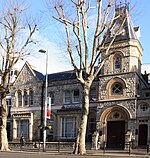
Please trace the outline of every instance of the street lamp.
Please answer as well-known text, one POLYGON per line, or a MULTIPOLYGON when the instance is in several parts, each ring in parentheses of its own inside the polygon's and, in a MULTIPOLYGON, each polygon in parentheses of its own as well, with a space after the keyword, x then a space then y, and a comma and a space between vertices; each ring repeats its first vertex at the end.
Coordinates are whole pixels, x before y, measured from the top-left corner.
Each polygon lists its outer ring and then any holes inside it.
POLYGON ((47 151, 46 150, 46 131, 47 117, 47 88, 48 82, 47 84, 48 80, 47 70, 48 66, 48 51, 47 51, 40 49, 39 52, 41 53, 45 53, 46 55, 46 73, 45 88, 45 99, 44 114, 44 120, 43 135, 43 152, 47 151))

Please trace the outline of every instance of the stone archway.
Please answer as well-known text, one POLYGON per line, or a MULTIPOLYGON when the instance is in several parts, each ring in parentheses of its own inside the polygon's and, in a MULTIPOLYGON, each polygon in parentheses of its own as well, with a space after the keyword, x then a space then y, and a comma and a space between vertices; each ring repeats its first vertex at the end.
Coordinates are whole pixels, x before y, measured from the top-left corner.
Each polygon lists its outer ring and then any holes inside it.
POLYGON ((103 145, 105 141, 106 143, 106 147, 109 148, 113 149, 124 148, 125 142, 125 134, 128 128, 128 120, 130 119, 130 115, 128 111, 122 106, 118 105, 114 105, 108 108, 103 111, 100 117, 100 124, 101 122, 100 128, 102 132, 101 141, 101 142, 103 145))

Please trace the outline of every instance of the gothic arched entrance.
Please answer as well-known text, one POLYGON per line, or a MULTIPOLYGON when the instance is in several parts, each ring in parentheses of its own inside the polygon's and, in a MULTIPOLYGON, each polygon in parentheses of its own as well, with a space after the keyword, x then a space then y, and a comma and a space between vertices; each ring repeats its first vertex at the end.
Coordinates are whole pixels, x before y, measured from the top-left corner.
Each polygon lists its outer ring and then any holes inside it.
POLYGON ((106 142, 106 146, 107 148, 116 149, 123 149, 125 145, 125 134, 128 128, 128 121, 130 117, 128 112, 124 107, 120 106, 116 105, 118 106, 113 106, 106 109, 105 109, 101 115, 100 119, 102 132, 102 138, 101 138, 103 143, 106 142))

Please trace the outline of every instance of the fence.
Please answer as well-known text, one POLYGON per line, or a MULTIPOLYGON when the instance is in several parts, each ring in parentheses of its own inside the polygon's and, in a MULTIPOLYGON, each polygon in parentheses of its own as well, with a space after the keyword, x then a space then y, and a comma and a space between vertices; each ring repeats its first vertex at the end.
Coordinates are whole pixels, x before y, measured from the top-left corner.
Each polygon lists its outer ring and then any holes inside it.
MULTIPOLYGON (((9 142, 9 147, 13 150, 31 151, 35 151, 39 152, 43 150, 43 142, 27 142, 23 144, 25 145, 23 145, 18 142, 9 142)), ((67 150, 70 151, 72 150, 73 152, 74 146, 74 142, 63 142, 57 141, 59 142, 46 142, 46 151, 56 151, 60 152, 65 150, 66 152, 67 150)))

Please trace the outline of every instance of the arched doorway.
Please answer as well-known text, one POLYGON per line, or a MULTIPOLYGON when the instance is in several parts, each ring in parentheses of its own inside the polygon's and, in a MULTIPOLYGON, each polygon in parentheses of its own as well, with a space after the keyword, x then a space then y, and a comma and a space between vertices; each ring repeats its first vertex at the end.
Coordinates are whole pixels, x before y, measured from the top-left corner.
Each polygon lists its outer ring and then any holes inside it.
POLYGON ((124 148, 125 140, 125 121, 123 120, 119 121, 108 121, 107 124, 107 148, 124 148))
POLYGON ((112 149, 123 149, 125 145, 125 134, 128 128, 128 121, 130 117, 128 112, 124 107, 117 105, 108 108, 104 110, 100 118, 100 120, 102 127, 102 141, 103 143, 106 142, 106 147, 112 149))

